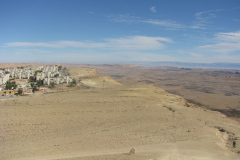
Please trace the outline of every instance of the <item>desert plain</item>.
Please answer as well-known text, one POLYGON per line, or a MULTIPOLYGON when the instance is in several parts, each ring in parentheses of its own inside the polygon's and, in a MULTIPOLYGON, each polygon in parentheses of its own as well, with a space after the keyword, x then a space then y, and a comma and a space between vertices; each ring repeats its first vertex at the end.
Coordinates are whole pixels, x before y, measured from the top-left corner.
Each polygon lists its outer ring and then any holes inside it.
MULTIPOLYGON (((8 160, 73 160, 84 159, 89 160, 106 159, 165 160, 193 160, 208 160, 212 159, 225 160, 235 160, 240 159, 240 124, 234 117, 230 117, 218 111, 192 103, 181 96, 170 93, 160 87, 156 85, 129 81, 122 76, 118 76, 119 81, 115 81, 113 74, 108 76, 104 72, 103 68, 98 70, 92 69, 84 69, 74 66, 68 70, 77 80, 80 83, 85 85, 85 87, 76 86, 74 90, 30 96, 22 96, 14 98, 4 99, 0 99, 0 159, 8 160), (133 147, 135 150, 135 154, 128 154, 133 147)), ((121 75, 118 69, 114 75, 121 75)), ((237 100, 233 100, 234 106, 237 100)), ((132 72, 132 75, 137 73, 132 72)))

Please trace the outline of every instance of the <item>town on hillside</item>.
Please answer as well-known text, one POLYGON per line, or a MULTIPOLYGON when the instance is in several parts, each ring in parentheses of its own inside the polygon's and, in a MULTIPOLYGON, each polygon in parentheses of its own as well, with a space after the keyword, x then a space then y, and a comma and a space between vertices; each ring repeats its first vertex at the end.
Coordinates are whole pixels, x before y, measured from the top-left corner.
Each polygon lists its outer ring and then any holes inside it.
POLYGON ((0 94, 3 96, 25 95, 29 95, 38 92, 44 93, 49 91, 49 89, 54 88, 58 85, 58 89, 64 89, 60 87, 67 83, 68 86, 72 86, 76 84, 76 82, 72 77, 67 71, 68 70, 60 65, 47 65, 45 66, 30 66, 26 67, 6 68, 0 68, 0 94))

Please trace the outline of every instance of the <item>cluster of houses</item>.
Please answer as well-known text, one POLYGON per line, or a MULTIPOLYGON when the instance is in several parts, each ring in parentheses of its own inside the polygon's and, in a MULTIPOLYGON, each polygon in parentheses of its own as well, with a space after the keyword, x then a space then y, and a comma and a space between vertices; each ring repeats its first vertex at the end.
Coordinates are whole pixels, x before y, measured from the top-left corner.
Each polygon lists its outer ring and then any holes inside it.
POLYGON ((16 90, 12 89, 10 90, 6 90, 4 91, 4 95, 13 95, 18 94, 18 91, 19 89, 22 90, 22 95, 28 95, 32 94, 32 86, 30 85, 17 85, 16 90))
POLYGON ((5 70, 0 70, 0 85, 6 84, 6 83, 9 79, 9 74, 5 74, 7 73, 3 71, 5 70))
MULTIPOLYGON (((4 86, 7 82, 8 80, 9 82, 11 78, 13 80, 16 79, 28 79, 32 76, 34 76, 35 70, 39 68, 37 67, 17 67, 15 68, 9 68, 1 69, 0 72, 0 77, 1 75, 0 81, 0 85, 4 86)), ((12 88, 9 90, 4 90, 4 94, 7 95, 12 95, 16 94, 18 89, 21 89, 23 92, 23 94, 31 94, 32 92, 32 87, 29 85, 17 85, 17 89, 15 91, 14 88, 12 88)), ((1 91, 5 88, 0 86, 0 91, 1 91)))
MULTIPOLYGON (((49 85, 53 83, 57 85, 65 83, 71 83, 73 79, 72 79, 71 75, 70 77, 64 68, 63 70, 62 67, 57 65, 51 65, 47 66, 23 67, 1 69, 0 72, 0 91, 5 87, 1 87, 5 85, 10 79, 19 79, 17 80, 24 79, 30 79, 34 77, 35 77, 37 81, 41 80, 42 81, 44 85, 49 85)), ((23 92, 23 94, 31 94, 33 89, 31 85, 27 84, 17 84, 17 88, 16 90, 10 89, 12 90, 6 90, 4 91, 5 95, 12 95, 16 94, 18 89, 21 89, 23 92)), ((40 87, 38 91, 47 92, 48 88, 40 87)))
MULTIPOLYGON (((51 81, 52 82, 56 84, 68 83, 72 82, 72 77, 66 74, 68 73, 63 69, 59 70, 59 66, 55 65, 52 65, 48 66, 42 66, 32 67, 28 67, 22 68, 24 67, 12 68, 7 68, 4 70, 0 70, 3 72, 7 73, 9 74, 4 74, 0 76, 3 77, 0 82, 0 86, 1 84, 5 84, 9 79, 9 78, 16 79, 30 79, 31 76, 34 76, 35 72, 36 71, 37 71, 36 78, 37 81, 42 80, 45 85, 50 85, 51 81)), ((0 73, 1 75, 1 71, 0 73)))
POLYGON ((37 73, 36 78, 37 81, 42 80, 43 80, 43 84, 48 85, 50 85, 52 83, 59 85, 60 84, 67 83, 67 84, 72 82, 72 77, 67 74, 66 70, 62 69, 58 69, 60 68, 56 65, 52 65, 54 66, 41 66, 41 68, 40 72, 37 73))
POLYGON ((9 77, 11 77, 13 79, 28 79, 32 76, 34 76, 35 70, 40 69, 37 67, 18 67, 16 68, 5 68, 5 72, 9 73, 9 77))

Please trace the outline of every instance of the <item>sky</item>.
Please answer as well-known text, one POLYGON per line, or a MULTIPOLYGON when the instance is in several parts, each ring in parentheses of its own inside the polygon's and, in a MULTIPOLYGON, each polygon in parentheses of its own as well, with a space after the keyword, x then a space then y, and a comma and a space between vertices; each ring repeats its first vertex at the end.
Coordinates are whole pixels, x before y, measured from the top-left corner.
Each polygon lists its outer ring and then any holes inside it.
POLYGON ((221 62, 240 63, 240 0, 130 0, 0 0, 0 62, 16 62, 65 63, 74 63, 95 62, 99 63, 112 62, 151 61, 172 61, 198 63, 208 63, 221 62))

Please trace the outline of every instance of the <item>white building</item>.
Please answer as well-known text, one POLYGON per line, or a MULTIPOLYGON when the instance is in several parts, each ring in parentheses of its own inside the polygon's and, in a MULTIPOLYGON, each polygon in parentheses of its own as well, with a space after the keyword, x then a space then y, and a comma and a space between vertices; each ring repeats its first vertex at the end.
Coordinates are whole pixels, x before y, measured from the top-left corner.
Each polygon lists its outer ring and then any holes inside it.
POLYGON ((9 74, 0 74, 0 85, 5 84, 9 79, 9 74))
POLYGON ((41 72, 38 72, 36 76, 36 80, 38 81, 39 80, 43 80, 45 77, 45 73, 41 72))
POLYGON ((53 77, 45 78, 44 79, 43 83, 46 85, 50 85, 51 82, 53 82, 53 83, 58 85, 63 83, 67 83, 67 84, 72 82, 72 77, 68 76, 64 76, 66 77, 57 77, 51 78, 53 77))

